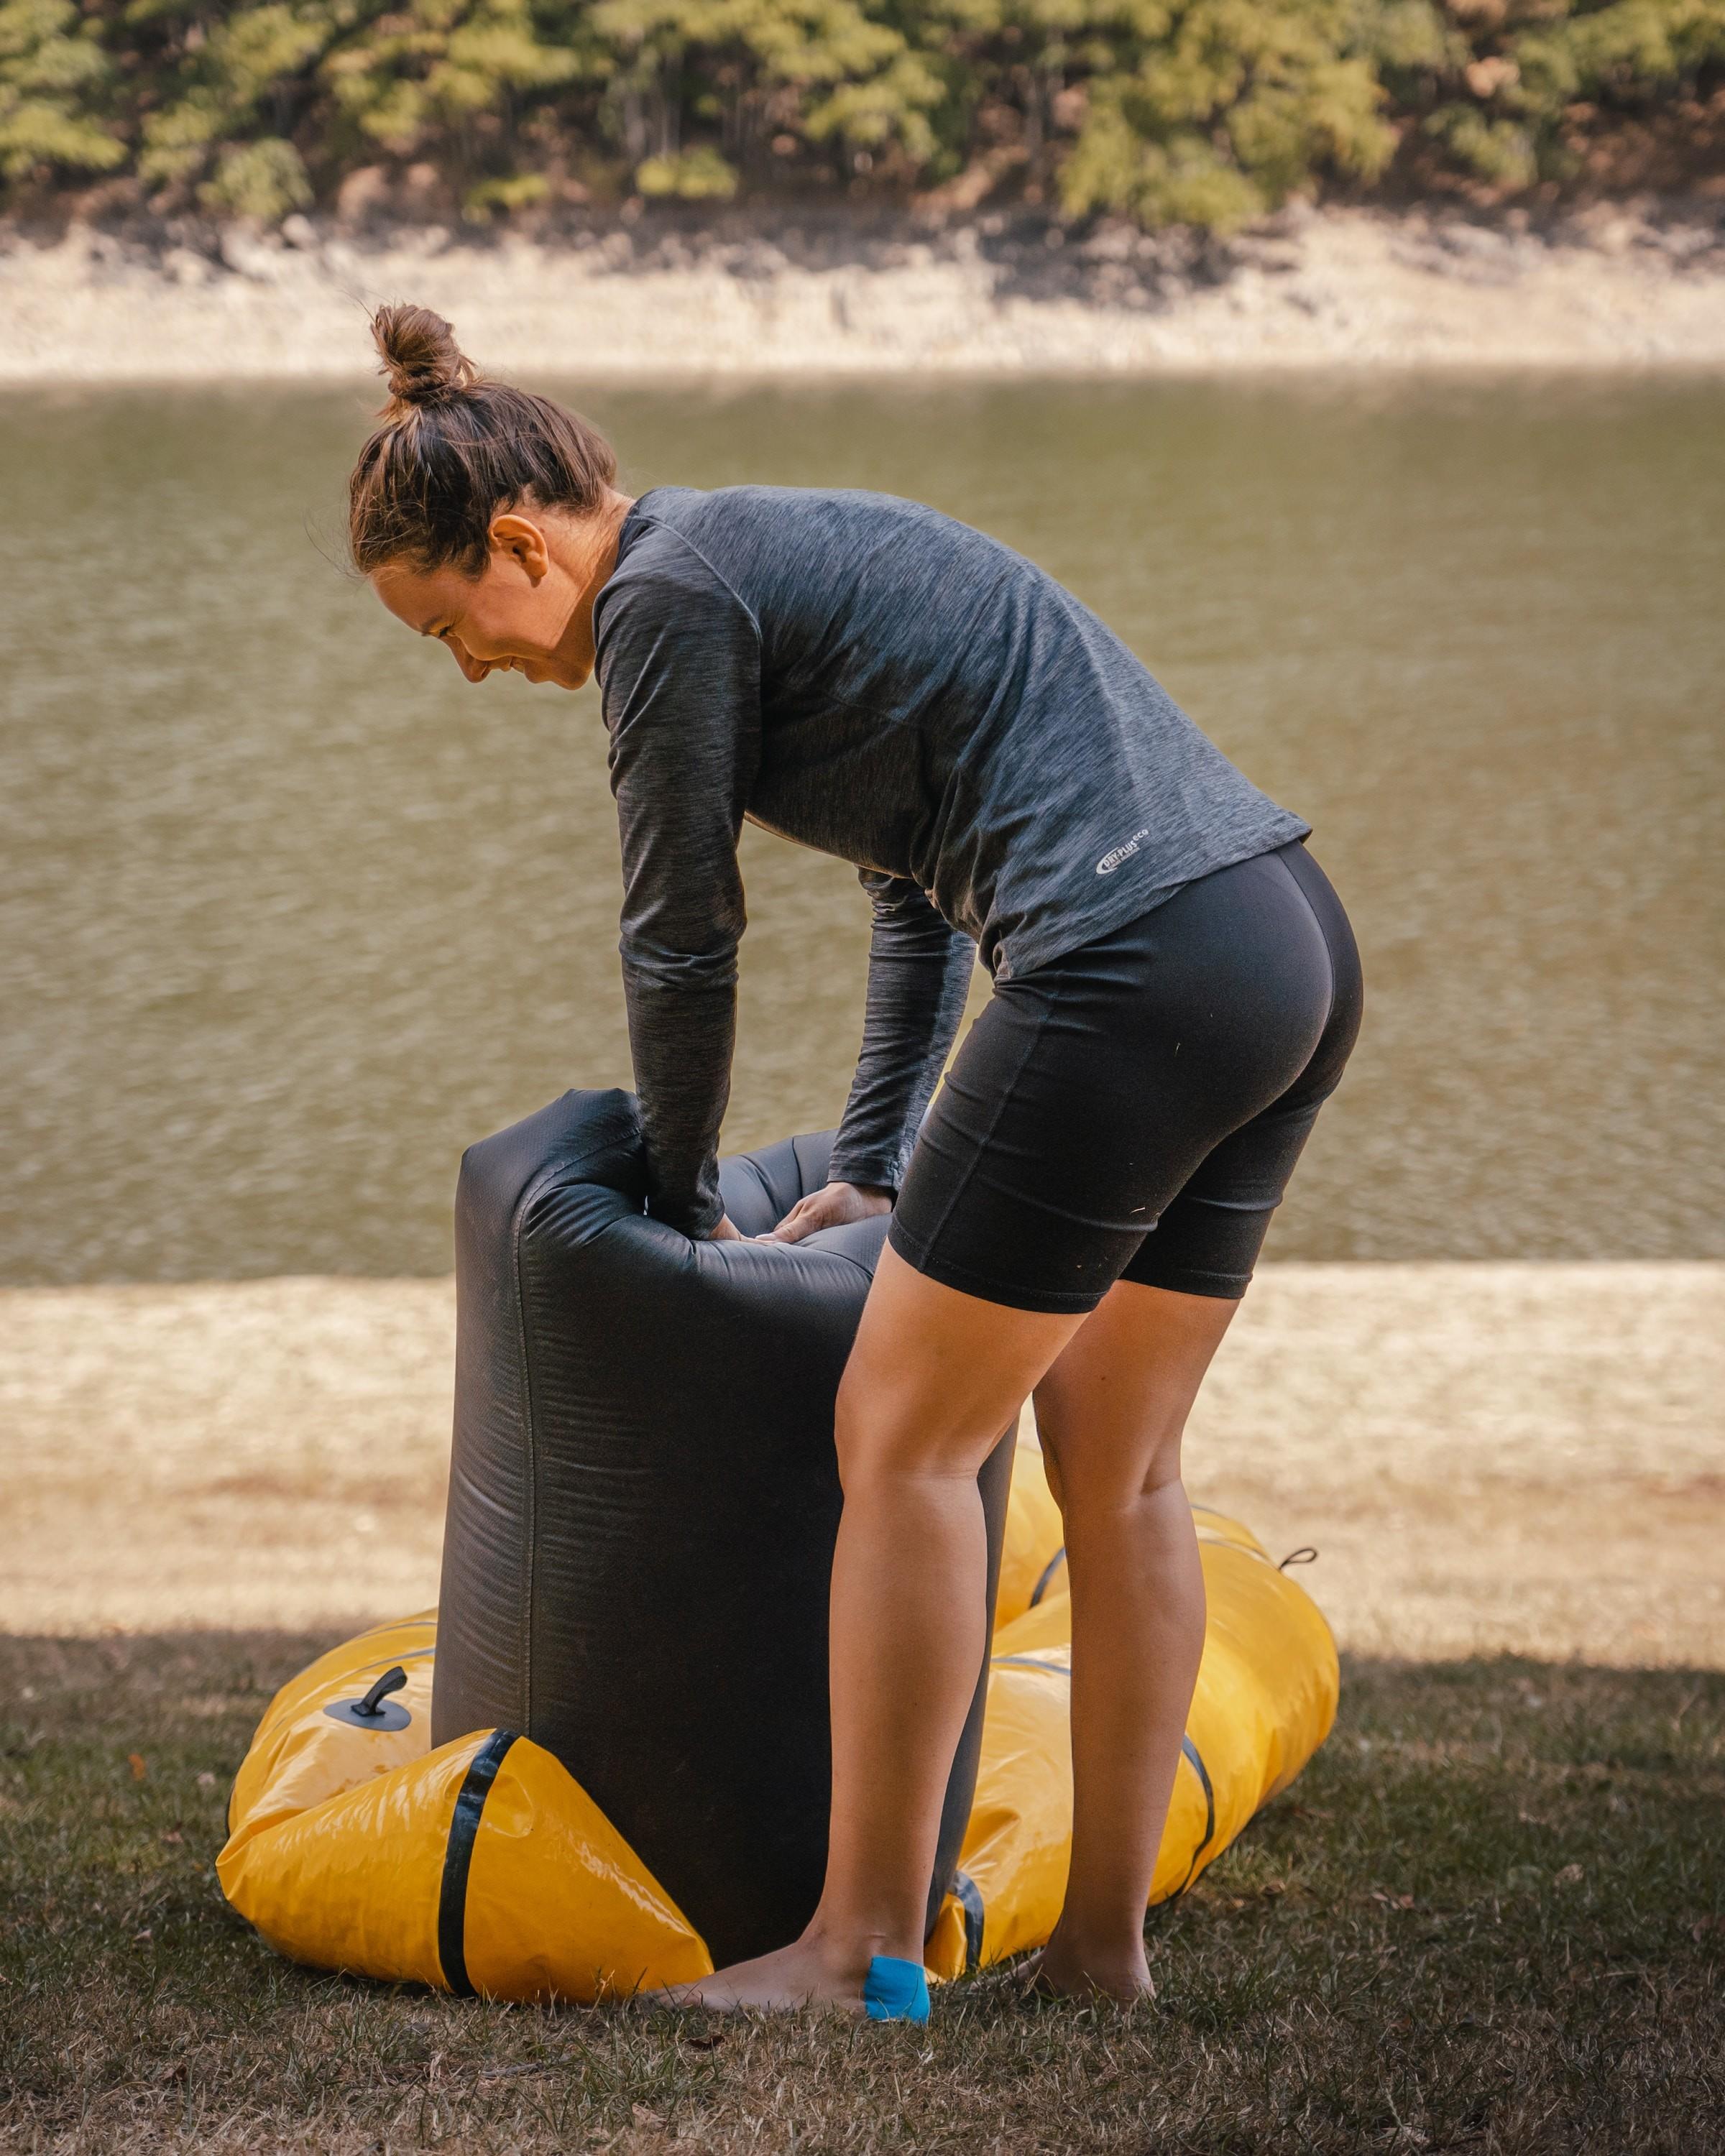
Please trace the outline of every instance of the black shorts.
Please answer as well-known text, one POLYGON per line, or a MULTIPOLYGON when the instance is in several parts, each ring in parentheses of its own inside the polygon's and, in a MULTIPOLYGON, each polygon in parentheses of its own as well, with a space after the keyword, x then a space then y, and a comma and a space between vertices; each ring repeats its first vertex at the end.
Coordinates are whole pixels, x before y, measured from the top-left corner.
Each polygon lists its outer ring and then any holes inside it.
POLYGON ((1360 1024, 1362 984, 1358 951, 1341 901, 1301 841, 1198 879, 1130 923, 996 988, 963 1044, 925 1121, 890 1224, 891 1245, 919 1272, 964 1292, 1009 1306, 1059 1313, 1091 1311, 1117 1279, 1223 1299, 1243 1296, 1268 1227, 1322 1103, 1337 1084, 1360 1024))

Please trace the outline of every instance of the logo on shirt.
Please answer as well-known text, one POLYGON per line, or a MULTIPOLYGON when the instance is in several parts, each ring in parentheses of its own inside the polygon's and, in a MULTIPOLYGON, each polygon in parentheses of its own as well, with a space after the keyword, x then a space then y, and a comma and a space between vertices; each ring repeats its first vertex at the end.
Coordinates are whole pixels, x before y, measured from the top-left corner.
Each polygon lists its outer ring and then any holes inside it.
POLYGON ((1143 827, 1131 835, 1127 841, 1103 855, 1095 866, 1097 875, 1109 875, 1138 850, 1144 838, 1149 834, 1149 827, 1143 827))

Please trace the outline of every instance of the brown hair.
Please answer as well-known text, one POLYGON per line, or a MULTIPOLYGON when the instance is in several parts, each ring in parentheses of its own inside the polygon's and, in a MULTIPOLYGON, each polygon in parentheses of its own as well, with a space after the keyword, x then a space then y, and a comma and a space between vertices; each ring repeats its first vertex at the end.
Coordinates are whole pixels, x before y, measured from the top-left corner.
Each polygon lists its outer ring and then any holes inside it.
POLYGON ((391 394, 378 425, 361 451, 349 482, 349 547, 354 566, 363 575, 399 559, 424 571, 454 564, 471 578, 481 574, 488 557, 488 527, 495 513, 518 503, 588 511, 598 506, 617 471, 614 454, 602 435, 579 416, 540 396, 485 378, 457 346, 450 324, 429 309, 392 305, 377 310, 370 323, 391 394))

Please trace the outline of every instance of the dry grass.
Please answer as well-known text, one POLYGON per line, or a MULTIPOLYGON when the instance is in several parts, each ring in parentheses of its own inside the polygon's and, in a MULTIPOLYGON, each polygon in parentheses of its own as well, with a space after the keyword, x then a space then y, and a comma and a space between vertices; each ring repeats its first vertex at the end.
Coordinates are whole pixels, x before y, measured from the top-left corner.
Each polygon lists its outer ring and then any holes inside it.
POLYGON ((315 1975, 279 1962, 223 1906, 211 1873, 228 1778, 269 1690, 323 1642, 306 1635, 210 1634, 0 1643, 0 2148, 70 2156, 122 2151, 541 2152, 955 2152, 1003 2156, 1470 2151, 1470 2156, 1697 2156, 1725 2143, 1725 1676, 1496 1661, 1430 1666, 1351 1661, 1338 1732, 1301 1780, 1182 1902, 1152 1918, 1157 2002, 1132 2013, 1023 2004, 998 1974, 947 1989, 927 2034, 815 2020, 725 2024, 606 2010, 556 2014, 489 2007, 315 1975))
MULTIPOLYGON (((1260 1274, 1199 1400, 1188 1455, 1194 1494, 1235 1511, 1277 1549, 1315 1543, 1323 1560, 1308 1578, 1344 1645, 1377 1656, 1451 1656, 1505 1650, 1623 1665, 1725 1664, 1725 1265, 1271 1265, 1260 1274)), ((289 1281, 181 1286, 24 1290, 0 1294, 0 1415, 9 1462, 0 1497, 0 1628, 56 1634, 183 1625, 321 1627, 421 1607, 436 1596, 453 1354, 453 1297, 447 1281, 289 1281)))

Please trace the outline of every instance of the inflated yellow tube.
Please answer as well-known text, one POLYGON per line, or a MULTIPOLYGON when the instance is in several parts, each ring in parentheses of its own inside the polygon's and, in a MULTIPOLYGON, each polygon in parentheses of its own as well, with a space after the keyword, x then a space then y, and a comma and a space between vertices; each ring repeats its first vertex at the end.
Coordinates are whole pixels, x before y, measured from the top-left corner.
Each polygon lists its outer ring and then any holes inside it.
MULTIPOLYGON (((1340 1678, 1332 1635, 1310 1597, 1240 1524, 1206 1508, 1194 1508, 1208 1604, 1205 1645, 1152 1890, 1153 1903, 1181 1892, 1239 1834, 1260 1807, 1291 1782, 1327 1735, 1335 1715, 1340 1678)), ((977 1789, 954 1892, 947 1897, 926 1955, 931 1969, 949 1977, 1040 1944, 1050 1933, 1064 1892, 1073 1820, 1070 1732, 1070 1609, 1062 1551, 1047 1553, 1035 1603, 996 1629, 977 1789)))
MULTIPOLYGON (((523 1738, 485 1730, 431 1750, 429 1718, 436 1617, 429 1612, 369 1632, 320 1658, 272 1701, 236 1781, 218 1874, 229 1901, 285 1955, 313 1965, 500 1999, 585 2001, 693 1980, 711 1969, 706 1946, 626 1842, 555 1758, 523 1738), (367 1712, 372 1687, 398 1669, 405 1677, 367 1712)), ((1057 1512, 1033 1442, 1016 1460, 978 1784, 957 1879, 927 1946, 930 1971, 951 1977, 1040 1943, 1051 1931, 1064 1888, 1071 1832, 1070 1722, 1070 1613, 1057 1512)), ((1205 1647, 1151 1899, 1178 1894, 1227 1847, 1262 1804, 1291 1781, 1330 1730, 1337 1700, 1338 1667, 1328 1628, 1309 1597, 1236 1522, 1194 1508, 1209 1608, 1205 1647)))
POLYGON ((693 1981, 712 1969, 703 1943, 604 1816, 552 1755, 524 1738, 487 1731, 429 1750, 434 1612, 371 1632, 331 1651, 281 1691, 265 1715, 236 1783, 218 1875, 228 1899, 284 1955, 314 1965, 501 1999, 591 2000, 603 1994, 693 1981), (408 1672, 372 1728, 328 1712, 359 1697, 393 1666, 408 1672))

